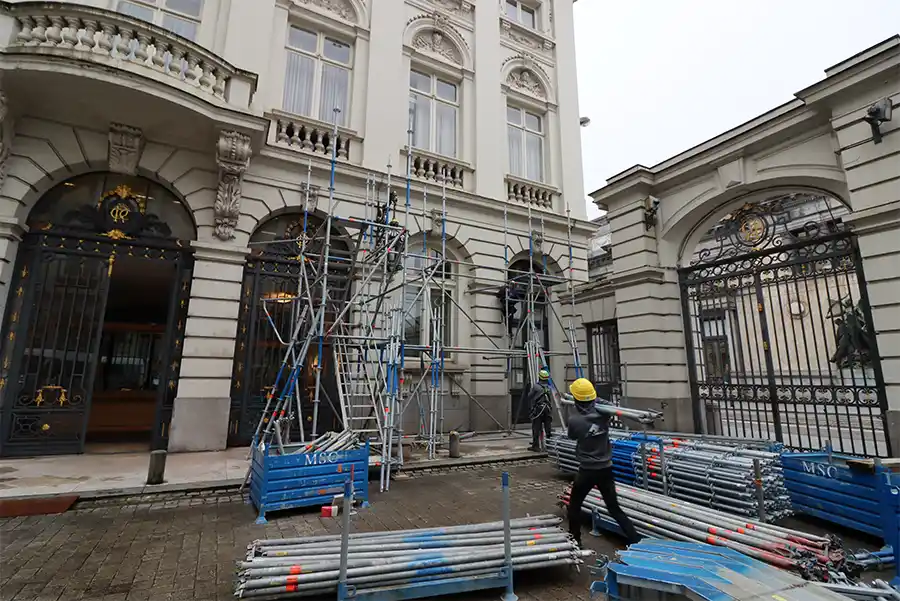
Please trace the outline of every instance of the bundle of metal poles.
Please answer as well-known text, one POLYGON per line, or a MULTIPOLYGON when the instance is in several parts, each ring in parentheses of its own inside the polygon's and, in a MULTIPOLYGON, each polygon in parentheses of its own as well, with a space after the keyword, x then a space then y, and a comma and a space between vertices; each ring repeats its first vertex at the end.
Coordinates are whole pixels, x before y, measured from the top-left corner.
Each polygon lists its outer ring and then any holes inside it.
MULTIPOLYGON (((618 431, 611 431, 614 476, 620 482, 689 501, 737 515, 752 516, 764 521, 772 521, 790 515, 791 503, 784 481, 779 453, 697 441, 686 441, 670 438, 618 431)), ((556 436, 547 441, 548 454, 561 470, 568 472, 577 471, 578 465, 574 441, 556 436)))
MULTIPOLYGON (((348 585, 368 588, 473 576, 494 573, 505 565, 504 521, 451 527, 350 534, 346 567, 348 585)), ((239 563, 239 579, 235 593, 236 597, 257 599, 302 597, 331 593, 337 590, 341 563, 341 534, 283 539, 256 540, 249 545, 246 560, 239 563)), ((551 515, 510 520, 511 557, 514 571, 580 564, 594 553, 579 549, 568 534, 559 527, 561 518, 551 515)))
MULTIPOLYGON (((620 506, 631 519, 640 533, 646 536, 685 542, 703 542, 728 548, 778 567, 795 571, 811 579, 819 580, 828 579, 828 571, 844 565, 846 555, 834 537, 825 537, 751 520, 630 486, 618 484, 617 489, 620 506)), ((598 491, 592 490, 585 501, 583 511, 595 517, 594 526, 618 533, 619 528, 608 512, 598 491)), ((570 490, 566 490, 561 497, 563 504, 568 505, 570 490)))
POLYGON ((834 582, 820 583, 820 585, 830 590, 859 601, 900 601, 900 591, 883 580, 877 579, 868 585, 860 584, 856 584, 848 582, 834 582))
POLYGON ((360 448, 359 434, 351 430, 346 430, 342 432, 327 432, 314 440, 307 443, 284 445, 284 454, 305 453, 314 453, 344 451, 349 450, 355 450, 360 448))
POLYGON ((895 557, 892 547, 889 546, 877 551, 858 551, 852 555, 852 559, 855 565, 859 567, 862 571, 873 570, 878 570, 895 566, 895 557))

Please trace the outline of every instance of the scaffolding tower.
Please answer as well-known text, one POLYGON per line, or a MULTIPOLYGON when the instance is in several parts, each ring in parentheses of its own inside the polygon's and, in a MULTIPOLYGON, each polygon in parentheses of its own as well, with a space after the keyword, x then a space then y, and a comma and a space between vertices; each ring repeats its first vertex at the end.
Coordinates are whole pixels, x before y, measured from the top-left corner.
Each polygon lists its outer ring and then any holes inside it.
MULTIPOLYGON (((518 420, 510 408, 503 424, 445 369, 447 354, 470 354, 506 364, 492 372, 512 378, 514 360, 524 361, 523 399, 529 387, 536 384, 540 368, 549 367, 552 354, 573 357, 576 377, 583 377, 574 324, 574 278, 571 213, 567 205, 568 272, 564 277, 548 274, 548 256, 538 246, 544 239, 544 215, 540 215, 538 230, 529 204, 527 234, 510 230, 505 206, 503 214, 503 267, 479 266, 481 270, 500 272, 500 277, 477 276, 459 269, 469 264, 447 256, 447 172, 436 173, 439 208, 430 217, 440 216, 439 245, 428 241, 428 188, 424 189, 421 211, 411 208, 412 152, 407 152, 404 203, 400 204, 388 164, 386 181, 379 182, 374 175, 367 177, 363 216, 349 218, 336 215, 335 187, 337 123, 340 109, 336 109, 330 147, 331 157, 327 212, 321 224, 312 228, 309 217, 312 164, 308 165, 302 234, 295 240, 278 240, 258 244, 295 244, 300 270, 296 295, 260 299, 264 312, 285 352, 253 437, 253 445, 270 445, 279 453, 290 441, 314 441, 320 434, 319 408, 324 399, 339 416, 343 431, 370 442, 375 454, 370 462, 380 468, 380 490, 389 490, 391 474, 403 466, 405 442, 422 445, 432 460, 445 442, 444 409, 451 384, 478 406, 503 430, 513 434, 518 420), (447 279, 452 277, 473 279, 468 292, 496 292, 507 338, 499 345, 447 290, 447 279), (491 347, 466 347, 449 344, 444 311, 465 317, 491 347), (569 351, 553 353, 544 348, 541 330, 535 322, 536 314, 553 316, 566 336, 569 351), (407 343, 407 322, 419 302, 430 317, 428 337, 419 344, 407 343), (572 304, 567 325, 550 301, 552 287, 566 283, 572 304), (528 269, 514 269, 510 263, 511 239, 527 239, 528 269), (270 303, 290 304, 290 332, 280 332, 270 312, 270 303), (304 415, 299 380, 312 369, 314 380, 311 415, 304 415), (348 254, 333 248, 332 236, 338 224, 356 240, 348 254), (411 406, 416 408, 419 426, 414 434, 404 434, 402 417, 411 406), (410 248, 410 219, 422 218, 422 245, 410 248), (323 371, 331 363, 338 399, 329 398, 324 386, 323 371), (418 357, 418 378, 408 379, 408 360, 418 357), (439 302, 432 302, 430 291, 436 289, 439 302)), ((559 392, 551 381, 560 426, 566 424, 559 392)), ((414 126, 411 118, 408 134, 408 150, 412 149, 414 126)))

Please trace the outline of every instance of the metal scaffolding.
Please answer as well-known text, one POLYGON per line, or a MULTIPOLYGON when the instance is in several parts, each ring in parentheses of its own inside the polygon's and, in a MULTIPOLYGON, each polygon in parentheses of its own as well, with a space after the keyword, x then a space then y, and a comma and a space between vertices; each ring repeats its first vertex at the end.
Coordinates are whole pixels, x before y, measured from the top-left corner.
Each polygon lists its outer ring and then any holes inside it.
MULTIPOLYGON (((320 404, 325 399, 340 418, 343 431, 369 440, 378 454, 371 459, 381 470, 380 490, 389 490, 391 473, 403 466, 405 442, 422 445, 432 460, 445 441, 444 404, 452 389, 460 391, 487 414, 500 429, 513 434, 517 421, 510 408, 503 424, 446 369, 447 355, 469 354, 488 360, 505 360, 505 368, 478 370, 512 378, 514 361, 524 361, 527 380, 522 382, 524 391, 537 382, 539 369, 550 366, 551 355, 573 356, 578 377, 582 372, 572 313, 566 325, 551 301, 551 287, 566 283, 571 295, 574 285, 571 218, 567 207, 568 272, 565 276, 549 275, 548 257, 541 247, 544 243, 544 218, 541 214, 538 231, 529 205, 527 234, 510 230, 506 207, 503 220, 503 267, 479 265, 479 276, 462 270, 471 264, 448 256, 446 171, 434 174, 435 188, 424 190, 421 211, 413 210, 411 201, 412 152, 406 152, 405 200, 400 207, 388 164, 386 183, 367 177, 363 217, 339 217, 335 211, 340 202, 335 198, 336 144, 330 141, 331 162, 327 212, 321 225, 312 228, 309 216, 312 165, 308 166, 302 235, 297 240, 278 240, 259 244, 294 242, 300 251, 295 258, 301 266, 296 296, 259 300, 284 350, 283 360, 256 430, 253 445, 266 444, 280 451, 292 440, 306 441, 320 437, 320 404), (448 290, 449 278, 469 279, 468 293, 495 292, 503 319, 507 340, 498 344, 448 290), (447 327, 447 315, 466 318, 490 347, 453 345, 447 327), (547 349, 536 316, 546 323, 552 314, 565 334, 570 351, 553 353, 547 349), (270 303, 291 304, 291 332, 280 332, 270 314, 270 303), (348 257, 331 248, 338 225, 357 239, 348 257), (406 328, 420 307, 430 326, 419 340, 411 341, 406 328), (516 269, 510 262, 511 240, 522 241, 528 253, 528 269, 516 269), (300 380, 314 374, 311 415, 304 415, 300 380), (417 432, 404 434, 402 417, 411 406, 418 412, 417 432), (411 249, 410 219, 422 218, 421 246, 411 249), (327 365, 331 365, 338 399, 329 398, 325 385, 327 365), (424 220, 440 218, 439 240, 430 240, 424 220), (440 194, 439 210, 428 211, 429 192, 440 194), (484 276, 484 272, 500 273, 494 277, 484 276), (418 359, 418 369, 407 363, 418 359)), ((561 425, 565 420, 558 390, 555 396, 561 425)), ((413 147, 412 117, 408 133, 408 149, 413 147)), ((331 140, 337 140, 337 108, 331 140)))

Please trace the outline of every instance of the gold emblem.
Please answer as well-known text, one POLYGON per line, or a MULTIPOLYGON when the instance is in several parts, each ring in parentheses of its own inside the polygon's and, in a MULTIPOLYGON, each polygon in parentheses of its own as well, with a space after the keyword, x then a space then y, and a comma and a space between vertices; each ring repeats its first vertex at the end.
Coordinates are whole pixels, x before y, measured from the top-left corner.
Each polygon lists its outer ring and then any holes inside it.
POLYGON ((45 432, 49 430, 50 428, 49 424, 45 423, 41 425, 41 430, 45 432))
POLYGON ((766 228, 764 221, 759 217, 755 216, 751 216, 744 219, 739 229, 740 238, 744 243, 753 246, 759 244, 763 239, 765 234, 766 228))
POLYGON ((101 235, 108 237, 113 240, 119 240, 127 239, 131 238, 119 229, 113 229, 101 235))
POLYGON ((125 224, 130 214, 130 208, 123 203, 118 203, 112 207, 109 212, 111 217, 115 223, 120 223, 125 224))

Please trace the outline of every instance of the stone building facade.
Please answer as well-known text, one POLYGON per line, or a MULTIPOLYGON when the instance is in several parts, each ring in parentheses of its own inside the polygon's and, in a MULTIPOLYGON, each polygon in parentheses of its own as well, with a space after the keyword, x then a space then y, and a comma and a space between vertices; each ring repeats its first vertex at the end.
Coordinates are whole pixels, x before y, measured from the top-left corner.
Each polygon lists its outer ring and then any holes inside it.
POLYGON ((900 248, 900 124, 895 111, 900 103, 900 37, 895 37, 827 69, 825 79, 797 93, 792 101, 653 167, 636 166, 610 178, 606 186, 590 194, 598 206, 606 211, 611 230, 612 270, 604 282, 589 283, 579 297, 579 313, 592 322, 616 320, 618 361, 627 367, 627 403, 664 410, 667 429, 777 439, 794 448, 820 448, 830 441, 836 449, 866 455, 898 455, 900 448, 900 276, 896 266, 900 248))
MULTIPOLYGON (((293 237, 306 208, 313 219, 323 220, 328 205, 332 154, 334 150, 334 216, 359 219, 392 188, 403 197, 409 162, 412 241, 430 234, 445 173, 447 253, 460 269, 451 292, 463 310, 447 318, 453 345, 476 348, 505 339, 496 292, 507 265, 527 263, 529 237, 539 237, 549 272, 567 272, 571 238, 575 279, 586 279, 586 240, 593 227, 585 220, 573 30, 573 0, 157 0, 87 0, 79 2, 0 2, 0 311, 4 316, 0 379, 3 413, 0 455, 76 453, 111 440, 177 451, 218 449, 247 442, 277 358, 258 299, 294 285, 284 261, 266 258, 265 241, 293 237)), ((457 353, 446 367, 460 387, 448 395, 447 428, 490 429, 507 420, 515 384, 478 353, 457 353)), ((547 319, 548 338, 553 349, 568 349, 560 322, 547 319)), ((554 359, 550 367, 562 378, 564 359, 554 359)), ((339 229, 350 249, 352 235, 339 229)))

